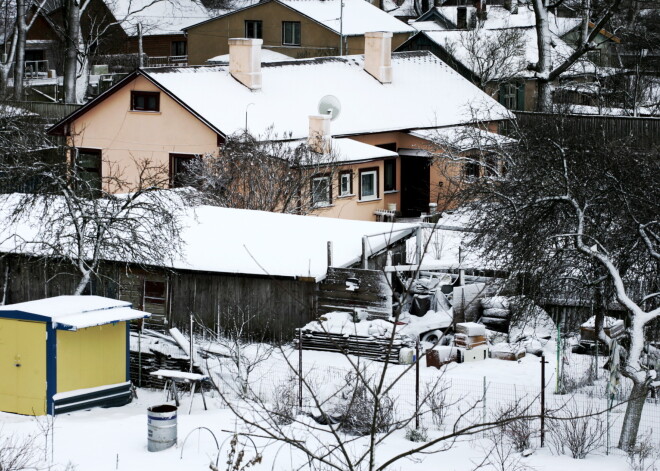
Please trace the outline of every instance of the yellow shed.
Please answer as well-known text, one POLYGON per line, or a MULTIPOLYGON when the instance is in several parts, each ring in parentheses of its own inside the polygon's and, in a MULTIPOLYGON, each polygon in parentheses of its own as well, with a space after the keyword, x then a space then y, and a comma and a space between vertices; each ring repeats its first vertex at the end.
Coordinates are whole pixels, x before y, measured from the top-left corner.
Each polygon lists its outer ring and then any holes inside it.
POLYGON ((97 406, 120 406, 131 401, 129 366, 129 320, 150 317, 148 313, 132 309, 129 302, 94 296, 61 296, 0 307, 0 411, 31 415, 55 414, 97 406))

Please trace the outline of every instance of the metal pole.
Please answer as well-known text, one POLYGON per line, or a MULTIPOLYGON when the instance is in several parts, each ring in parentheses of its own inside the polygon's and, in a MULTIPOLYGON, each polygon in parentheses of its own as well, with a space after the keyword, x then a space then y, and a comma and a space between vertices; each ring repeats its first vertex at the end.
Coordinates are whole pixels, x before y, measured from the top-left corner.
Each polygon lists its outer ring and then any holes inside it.
POLYGON ((561 320, 559 320, 557 324, 557 330, 556 353, 556 387, 555 394, 560 394, 560 378, 561 374, 560 369, 560 360, 561 338, 561 320))
POLYGON ((303 358, 302 353, 302 331, 300 328, 299 333, 298 341, 299 359, 298 371, 299 389, 299 408, 302 412, 303 400, 303 383, 302 379, 303 375, 302 368, 302 362, 303 358))
POLYGON ((141 342, 141 338, 143 326, 143 319, 139 319, 138 338, 138 387, 142 387, 141 379, 142 377, 142 369, 141 342))
POLYGON ((343 10, 344 4, 343 0, 341 0, 340 3, 340 44, 339 55, 343 57, 343 10))
POLYGON ((416 393, 415 402, 415 427, 417 431, 419 428, 419 407, 420 385, 420 343, 418 338, 415 345, 416 353, 416 357, 415 355, 416 363, 416 380, 415 395, 416 393))
POLYGON ((541 359, 541 417, 540 415, 541 424, 540 435, 541 447, 544 447, 545 437, 545 366, 546 362, 545 359, 545 355, 541 355, 541 359))
POLYGON ((366 269, 368 268, 368 257, 367 253, 368 247, 368 240, 367 236, 363 236, 362 239, 362 253, 361 268, 366 269))
POLYGON ((194 360, 193 353, 193 322, 194 322, 193 318, 193 314, 191 312, 190 317, 190 353, 190 371, 192 374, 193 370, 193 364, 194 360))
POLYGON ((332 267, 333 263, 333 245, 332 241, 328 241, 327 244, 327 262, 328 268, 332 267))
POLYGON ((482 396, 483 404, 482 409, 483 419, 483 423, 487 423, 487 410, 486 403, 487 397, 486 393, 487 391, 486 376, 484 376, 483 379, 483 398, 482 396))

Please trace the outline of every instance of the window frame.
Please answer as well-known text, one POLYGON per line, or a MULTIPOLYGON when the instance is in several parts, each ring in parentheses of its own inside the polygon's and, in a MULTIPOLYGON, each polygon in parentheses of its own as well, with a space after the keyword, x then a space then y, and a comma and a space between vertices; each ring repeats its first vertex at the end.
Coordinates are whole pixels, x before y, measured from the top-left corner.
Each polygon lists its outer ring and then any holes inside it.
POLYGON ((302 33, 301 28, 301 21, 282 21, 282 46, 301 46, 302 33), (287 26, 291 25, 294 29, 291 34, 292 34, 292 42, 286 42, 287 30, 287 26), (295 32, 295 27, 297 25, 298 40, 296 43, 295 32))
MULTIPOLYGON (((155 113, 160 112, 160 92, 131 90, 130 110, 137 112, 146 112, 155 113), (146 105, 144 109, 136 108, 135 103, 137 97, 155 97, 155 109, 147 109, 146 105)), ((145 105, 147 104, 145 99, 145 105)))
POLYGON ((369 168, 360 169, 359 174, 359 201, 373 201, 379 199, 379 167, 371 167, 369 168), (363 185, 362 181, 363 177, 368 174, 372 174, 374 178, 374 194, 366 196, 363 193, 363 185))
POLYGON ((463 179, 467 181, 473 181, 481 177, 481 168, 482 166, 478 160, 479 159, 472 159, 471 161, 467 161, 463 163, 462 174, 463 179))
POLYGON ((98 188, 92 188, 92 192, 100 192, 102 189, 102 161, 102 149, 93 148, 75 147, 75 155, 73 161, 73 166, 79 179, 81 170, 86 173, 98 175, 98 188), (79 164, 80 153, 91 154, 98 156, 98 162, 95 167, 87 166, 83 166, 79 164))
POLYGON ((332 205, 332 183, 330 175, 326 174, 319 174, 311 177, 311 201, 313 207, 318 208, 327 207, 332 205), (315 200, 315 182, 319 180, 325 180, 327 186, 326 190, 327 200, 315 200))
POLYGON ((350 171, 341 171, 339 175, 339 197, 354 196, 353 189, 353 172, 349 170, 350 171), (348 183, 348 187, 347 192, 343 192, 343 181, 346 176, 348 183))
POLYGON ((170 188, 177 188, 181 187, 175 180, 177 175, 186 172, 181 172, 175 171, 176 169, 175 161, 178 159, 184 159, 187 161, 191 161, 195 159, 200 158, 199 154, 173 153, 169 153, 169 184, 170 188))
POLYGON ((385 193, 389 192, 393 192, 397 191, 396 178, 396 158, 389 159, 384 159, 383 169, 384 177, 383 175, 384 191, 385 193), (392 177, 391 188, 388 188, 387 173, 388 166, 390 167, 392 172, 392 177))
POLYGON ((244 29, 245 37, 248 38, 259 39, 263 39, 263 20, 250 20, 246 19, 244 22, 244 29), (256 35, 250 35, 248 32, 248 25, 253 25, 256 29, 256 35))

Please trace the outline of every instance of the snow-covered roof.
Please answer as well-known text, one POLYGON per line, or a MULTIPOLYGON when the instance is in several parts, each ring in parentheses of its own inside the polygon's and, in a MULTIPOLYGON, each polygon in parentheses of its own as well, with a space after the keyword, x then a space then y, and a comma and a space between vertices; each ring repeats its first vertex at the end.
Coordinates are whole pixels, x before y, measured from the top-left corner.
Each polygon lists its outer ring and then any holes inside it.
POLYGON ((477 148, 481 148, 511 144, 517 141, 503 135, 486 131, 488 130, 472 127, 448 127, 450 128, 411 130, 410 135, 441 144, 447 144, 452 146, 459 150, 463 151, 477 148))
POLYGON ((209 19, 211 15, 199 0, 107 0, 106 4, 119 24, 129 36, 137 36, 137 24, 141 22, 144 35, 158 35, 182 33, 182 29, 189 26, 209 19))
POLYGON ((327 241, 333 241, 333 265, 337 267, 347 267, 359 261, 362 251, 362 236, 368 236, 369 249, 373 254, 383 249, 388 245, 408 235, 417 226, 413 224, 389 224, 331 218, 293 215, 207 206, 200 206, 185 222, 182 238, 185 242, 185 254, 173 262, 174 268, 213 272, 292 277, 308 277, 319 280, 326 276, 327 268, 327 241))
MULTIPOLYGON (((385 31, 395 33, 414 33, 414 29, 365 0, 267 0, 279 3, 296 11, 338 34, 341 32, 344 36, 356 36, 375 31, 385 31), (343 12, 341 11, 343 2, 343 12)), ((264 4, 260 2, 245 8, 251 8, 264 4)), ((216 18, 233 14, 233 11, 216 18)))
MULTIPOLYGON (((423 32, 428 38, 450 53, 455 60, 459 62, 476 75, 480 75, 480 69, 478 60, 475 54, 469 50, 474 49, 473 40, 484 41, 484 47, 476 47, 476 51, 487 51, 485 44, 496 44, 501 33, 500 30, 482 30, 474 37, 470 36, 475 34, 475 30, 461 30, 427 31, 423 32)), ((506 67, 502 66, 494 78, 500 77, 504 78, 516 76, 521 77, 534 77, 534 72, 527 69, 527 63, 536 63, 538 59, 537 33, 534 27, 515 29, 521 33, 521 43, 524 45, 518 56, 510 56, 506 63, 506 67)), ((558 64, 573 53, 574 49, 553 33, 552 63, 558 64)), ((596 73, 596 66, 590 61, 583 57, 574 63, 564 75, 579 75, 596 73)))
MULTIPOLYGON (((261 63, 270 62, 274 62, 289 61, 293 58, 284 54, 268 49, 262 49, 261 54, 261 63)), ((229 54, 225 54, 211 58, 206 61, 209 65, 227 65, 229 62, 229 54)))
MULTIPOLYGON (((372 145, 360 142, 350 138, 333 138, 331 141, 331 151, 328 157, 329 161, 334 163, 347 162, 360 162, 391 157, 392 158, 398 157, 398 153, 372 145)), ((297 140, 293 141, 288 141, 286 144, 294 148, 307 141, 305 140, 297 140)))
POLYGON ((52 298, 48 298, 3 306, 0 306, 0 317, 8 316, 14 313, 21 313, 30 315, 36 320, 52 322, 55 329, 62 330, 73 330, 119 322, 151 317, 149 313, 132 309, 130 302, 117 300, 98 296, 58 296, 52 298))
MULTIPOLYGON (((179 207, 173 209, 181 223, 182 252, 173 256, 168 267, 184 270, 269 276, 292 277, 310 277, 317 280, 323 279, 327 271, 327 241, 333 241, 333 265, 337 267, 348 267, 360 260, 362 252, 362 237, 367 235, 371 253, 375 253, 410 234, 417 226, 413 224, 390 224, 321 217, 295 215, 209 206, 200 206, 190 210, 182 200, 179 207)), ((23 244, 35 239, 38 223, 28 216, 18 224, 0 224, 0 252, 48 256, 48 249, 38 244, 23 244)), ((6 216, 11 210, 11 204, 19 201, 13 195, 8 195, 1 207, 6 216)), ((130 263, 130 260, 119 260, 108 255, 104 259, 130 263)), ((34 213, 37 218, 41 210, 37 208, 34 213)))
POLYGON ((143 70, 147 77, 170 92, 194 112, 224 134, 229 135, 244 130, 246 109, 249 104, 249 130, 256 136, 273 135, 295 139, 307 138, 309 126, 308 115, 317 114, 319 100, 326 95, 334 95, 341 102, 341 114, 331 124, 331 135, 342 136, 420 128, 450 126, 469 122, 508 119, 511 113, 428 51, 392 53, 393 82, 383 85, 363 69, 364 56, 352 56, 316 58, 262 64, 262 90, 252 91, 233 78, 225 66, 148 69, 143 70))
POLYGON ((343 1, 343 36, 362 35, 367 32, 378 31, 387 31, 395 33, 413 33, 414 29, 364 0, 278 0, 287 6, 311 18, 337 33, 340 33, 340 15, 341 5, 343 1))

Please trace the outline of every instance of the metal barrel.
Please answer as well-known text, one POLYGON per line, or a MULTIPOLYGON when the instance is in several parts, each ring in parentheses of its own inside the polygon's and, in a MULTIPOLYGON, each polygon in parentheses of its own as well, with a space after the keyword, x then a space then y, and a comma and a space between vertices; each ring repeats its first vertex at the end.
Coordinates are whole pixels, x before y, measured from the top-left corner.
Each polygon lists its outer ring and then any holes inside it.
POLYGON ((177 407, 172 405, 165 404, 163 405, 153 406, 148 408, 148 451, 152 452, 161 451, 171 447, 177 443, 177 407))

